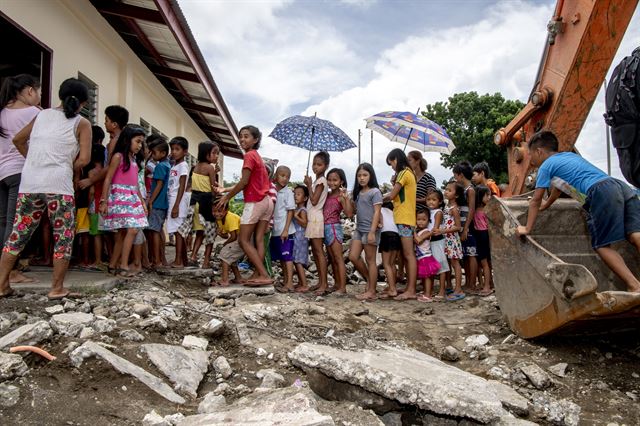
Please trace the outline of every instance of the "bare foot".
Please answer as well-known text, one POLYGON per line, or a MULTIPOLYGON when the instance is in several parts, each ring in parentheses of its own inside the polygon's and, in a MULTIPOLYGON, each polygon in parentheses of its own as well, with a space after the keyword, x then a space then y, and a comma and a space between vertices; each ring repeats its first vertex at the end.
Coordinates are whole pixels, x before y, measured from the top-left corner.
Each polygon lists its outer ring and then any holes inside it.
POLYGON ((294 286, 294 291, 298 293, 305 293, 310 291, 310 288, 307 286, 303 286, 299 285, 295 287, 294 286))
POLYGON ((322 287, 318 287, 314 292, 315 295, 318 296, 323 296, 329 293, 326 287, 324 288, 322 287))
POLYGON ((202 269, 210 269, 210 265, 209 262, 205 262, 204 264, 203 262, 202 269))
POLYGON ((405 292, 395 297, 394 300, 401 301, 413 299, 416 299, 417 297, 416 293, 411 293, 405 292))
POLYGON ((10 283, 32 283, 37 282, 39 281, 35 279, 24 275, 20 272, 16 270, 12 270, 10 273, 9 280, 10 283))
POLYGON ((355 296, 356 298, 357 299, 363 301, 372 301, 377 299, 377 297, 376 293, 366 292, 364 293, 362 293, 355 296))
POLYGON ((175 269, 183 269, 184 267, 184 265, 179 263, 175 263, 175 262, 170 265, 170 268, 175 269))

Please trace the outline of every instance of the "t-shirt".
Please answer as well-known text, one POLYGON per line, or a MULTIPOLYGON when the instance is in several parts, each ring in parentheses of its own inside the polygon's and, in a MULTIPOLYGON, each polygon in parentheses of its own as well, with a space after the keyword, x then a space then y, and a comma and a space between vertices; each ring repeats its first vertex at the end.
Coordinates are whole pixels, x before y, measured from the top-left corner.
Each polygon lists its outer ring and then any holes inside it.
POLYGON ((224 219, 224 223, 220 220, 215 221, 217 222, 218 229, 220 229, 222 233, 229 233, 234 231, 238 231, 240 227, 240 216, 229 211, 228 211, 224 219))
MULTIPOLYGON (((293 191, 288 187, 284 187, 278 191, 277 198, 274 210, 274 216, 273 218, 274 222, 272 236, 280 236, 283 232, 287 217, 288 212, 295 210, 296 206, 295 204, 293 191)), ((290 235, 295 233, 295 228, 292 218, 287 234, 290 235)))
POLYGON ((586 195, 592 186, 608 177, 606 173, 599 169, 577 154, 569 152, 560 152, 551 156, 544 161, 538 170, 536 182, 536 188, 550 188, 552 178, 556 177, 561 179, 573 187, 581 194, 586 195))
POLYGON ((396 184, 400 184, 402 187, 397 196, 393 199, 394 211, 394 220, 397 225, 416 226, 416 182, 415 177, 411 169, 406 168, 397 175, 396 184))
MULTIPOLYGON (((428 193, 437 189, 437 185, 435 179, 430 173, 425 173, 417 182, 416 199, 425 199, 428 193)), ((425 201, 416 205, 416 212, 424 211, 428 209, 427 208, 425 201)))
POLYGON ((153 179, 151 185, 151 193, 152 195, 156 188, 158 180, 162 181, 163 185, 159 193, 151 206, 155 209, 159 209, 168 210, 168 185, 171 169, 170 162, 166 159, 156 164, 153 170, 153 179))
POLYGON ((394 220, 393 214, 393 210, 383 207, 381 209, 381 215, 382 225, 381 232, 392 232, 397 234, 398 230, 394 220))
POLYGON ((5 108, 0 111, 0 125, 7 136, 5 137, 0 136, 0 180, 4 180, 6 177, 21 173, 25 162, 25 158, 18 151, 13 142, 13 137, 36 117, 41 110, 33 105, 32 107, 16 109, 5 108))
POLYGON ((269 179, 263 160, 256 150, 251 150, 244 155, 243 169, 249 169, 251 173, 248 184, 244 188, 243 193, 245 202, 258 202, 262 200, 269 191, 269 179))
MULTIPOLYGON (((168 183, 168 198, 171 200, 176 198, 178 194, 180 186, 180 180, 181 176, 188 176, 189 172, 189 167, 185 160, 171 167, 168 183)), ((186 192, 186 186, 185 189, 186 192)))
POLYGON ((488 219, 484 211, 482 210, 476 210, 473 220, 474 222, 474 226, 475 230, 480 231, 484 231, 488 230, 488 219))
POLYGON ((371 188, 365 192, 360 192, 356 201, 357 214, 356 229, 361 233, 368 233, 371 231, 371 227, 375 210, 374 205, 381 205, 383 201, 382 192, 377 188, 371 188))

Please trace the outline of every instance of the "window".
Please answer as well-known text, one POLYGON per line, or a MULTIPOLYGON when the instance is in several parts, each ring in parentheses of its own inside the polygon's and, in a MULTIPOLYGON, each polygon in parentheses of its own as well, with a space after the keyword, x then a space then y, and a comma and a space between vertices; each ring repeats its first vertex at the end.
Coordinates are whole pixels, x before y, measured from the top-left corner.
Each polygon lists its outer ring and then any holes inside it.
POLYGON ((89 96, 88 100, 81 110, 80 115, 86 118, 90 121, 92 125, 97 125, 98 103, 98 85, 86 76, 79 72, 78 75, 78 79, 86 84, 89 90, 89 96))
POLYGON ((145 129, 147 136, 148 136, 152 134, 156 134, 161 136, 166 140, 168 140, 168 137, 163 133, 155 127, 150 124, 149 122, 142 118, 140 118, 140 126, 145 129))

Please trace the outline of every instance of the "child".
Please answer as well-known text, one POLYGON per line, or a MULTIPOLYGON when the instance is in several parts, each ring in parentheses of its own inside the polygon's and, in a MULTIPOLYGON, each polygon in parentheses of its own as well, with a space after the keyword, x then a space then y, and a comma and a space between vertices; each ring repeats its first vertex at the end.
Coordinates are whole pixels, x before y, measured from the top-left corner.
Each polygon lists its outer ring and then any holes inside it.
MULTIPOLYGON (((448 204, 444 211, 443 222, 441 226, 441 233, 445 235, 445 252, 455 272, 455 285, 454 292, 445 299, 452 301, 464 299, 465 294, 462 290, 461 285, 462 278, 461 273, 461 266, 460 262, 463 257, 463 253, 459 233, 462 230, 460 212, 460 207, 465 206, 466 202, 464 194, 464 188, 459 184, 454 181, 447 184, 444 194, 448 204)), ((440 285, 439 300, 444 300, 446 293, 446 286, 441 281, 440 285)))
MULTIPOLYGON (((140 273, 144 269, 148 270, 150 266, 148 256, 147 243, 144 232, 141 228, 135 236, 133 244, 133 263, 130 267, 130 271, 140 273)), ((144 179, 145 167, 146 158, 149 156, 149 151, 146 144, 146 141, 143 141, 142 147, 136 155, 136 162, 142 166, 139 168, 137 178, 139 191, 141 195, 143 204, 146 209, 147 201, 147 192, 144 179)))
POLYGON ((305 231, 307 224, 307 214, 306 205, 309 197, 309 193, 307 187, 303 185, 297 185, 294 189, 294 200, 296 204, 296 209, 293 217, 293 221, 295 229, 293 252, 293 261, 298 279, 298 285, 295 289, 296 292, 304 292, 308 291, 306 279, 305 269, 308 265, 308 254, 309 244, 308 240, 305 236, 305 231))
MULTIPOLYGON (((440 292, 441 296, 436 296, 437 299, 444 300, 444 295, 446 290, 447 274, 450 270, 448 260, 445 251, 445 237, 441 234, 441 229, 443 222, 444 196, 438 189, 427 192, 426 203, 430 214, 429 223, 427 228, 431 233, 430 247, 433 257, 440 263, 440 268, 436 273, 439 277, 439 284, 441 288, 440 292)), ((431 296, 431 293, 425 293, 426 295, 431 296)))
POLYGON ((145 130, 138 126, 127 126, 121 133, 115 146, 105 179, 100 204, 100 213, 105 217, 101 230, 112 231, 117 231, 114 248, 109 264, 109 272, 113 271, 118 276, 125 278, 135 276, 129 270, 128 262, 133 242, 138 230, 147 226, 146 211, 138 186, 138 170, 141 165, 136 162, 136 154, 141 150, 145 135, 145 130), (120 267, 116 268, 119 260, 120 267))
POLYGON ((487 186, 490 190, 491 194, 497 197, 501 197, 501 193, 500 189, 493 179, 490 179, 490 170, 487 162, 480 162, 473 166, 473 173, 471 181, 475 186, 482 185, 487 186))
POLYGON ((212 281, 212 285, 230 286, 229 275, 229 267, 234 272, 234 278, 231 282, 237 284, 242 283, 243 279, 237 266, 237 262, 244 257, 244 253, 238 242, 238 235, 241 225, 241 220, 239 216, 233 213, 228 210, 228 205, 224 204, 220 209, 216 209, 213 213, 216 219, 217 227, 217 235, 227 239, 223 244, 222 248, 219 255, 222 265, 222 269, 221 278, 219 282, 212 281))
POLYGON ((425 210, 416 213, 416 221, 417 225, 416 232, 414 239, 416 246, 417 268, 417 275, 419 280, 421 280, 424 287, 424 293, 418 296, 418 301, 425 302, 432 302, 433 277, 437 274, 441 267, 440 263, 436 260, 431 251, 430 240, 432 234, 428 227, 430 219, 430 213, 425 210))
MULTIPOLYGON (((90 226, 89 233, 93 240, 94 262, 91 266, 94 269, 99 269, 104 271, 104 266, 102 262, 103 240, 102 233, 99 229, 99 224, 101 219, 99 213, 99 204, 102 197, 103 184, 103 180, 99 180, 90 187, 90 197, 89 216, 90 226)), ((100 144, 92 144, 91 153, 91 163, 93 167, 88 174, 90 178, 101 172, 103 168, 105 156, 105 148, 100 144)))
POLYGON ((485 297, 493 293, 491 286, 491 268, 490 264, 491 260, 489 235, 488 226, 488 219, 483 209, 492 197, 491 191, 486 185, 480 185, 476 187, 476 214, 474 218, 474 235, 476 239, 478 258, 482 272, 483 282, 483 287, 478 294, 483 297, 485 297))
POLYGON ((407 287, 403 293, 395 297, 396 300, 416 299, 416 277, 417 269, 413 239, 416 222, 415 210, 416 212, 416 181, 414 173, 408 164, 407 157, 401 149, 397 148, 389 152, 387 159, 387 164, 390 165, 395 172, 396 176, 392 191, 384 196, 385 201, 393 200, 394 210, 394 220, 398 228, 398 232, 400 236, 402 249, 402 255, 407 273, 407 287))
POLYGON ((367 281, 367 288, 365 292, 356 296, 357 300, 375 300, 377 296, 376 288, 378 273, 376 259, 377 247, 380 241, 380 234, 378 228, 380 222, 381 210, 383 199, 373 167, 367 163, 361 163, 356 170, 356 179, 352 196, 356 206, 356 228, 352 238, 349 253, 349 258, 359 272, 367 281), (366 263, 362 261, 361 254, 364 249, 366 263))
POLYGON ((167 233, 172 234, 176 233, 176 255, 171 268, 182 268, 187 264, 186 244, 183 238, 177 231, 187 215, 188 205, 185 195, 189 170, 189 165, 183 160, 188 152, 188 141, 183 137, 177 137, 173 138, 169 143, 174 164, 171 169, 168 184, 168 215, 166 221, 167 233))
MULTIPOLYGON (((75 200, 76 214, 75 213, 76 223, 76 233, 80 259, 79 266, 82 269, 90 269, 90 251, 89 247, 90 243, 90 222, 89 211, 91 186, 84 189, 78 189, 76 180, 75 200)), ((87 166, 83 167, 75 177, 79 179, 87 178, 93 167, 93 162, 90 162, 87 166)))
POLYGON ((539 211, 549 208, 560 195, 559 189, 554 187, 545 203, 542 202, 545 191, 550 188, 552 179, 558 178, 565 182, 587 199, 583 207, 588 213, 589 217, 587 222, 591 236, 592 246, 605 263, 626 285, 629 292, 640 293, 640 281, 635 277, 618 252, 610 246, 614 243, 627 239, 640 253, 640 200, 630 187, 623 182, 610 177, 578 155, 570 152, 558 152, 558 140, 552 131, 542 131, 533 135, 529 143, 529 150, 532 166, 539 167, 536 182, 536 190, 530 202, 526 226, 519 226, 516 233, 522 236, 529 234, 533 228, 539 211))
POLYGON ((163 267, 162 259, 164 248, 162 237, 164 223, 167 217, 167 213, 169 205, 168 196, 168 190, 171 166, 168 160, 169 145, 166 141, 161 141, 153 146, 151 150, 151 155, 156 164, 153 171, 153 176, 147 210, 149 215, 148 219, 150 235, 150 249, 153 267, 163 267))
POLYGON ((312 181, 311 176, 304 176, 304 184, 306 185, 310 195, 307 205, 307 227, 305 231, 305 237, 309 239, 311 246, 313 255, 317 268, 319 284, 316 289, 316 294, 321 295, 325 293, 328 287, 327 278, 327 262, 323 250, 324 228, 324 220, 323 209, 328 193, 328 186, 327 181, 324 175, 329 165, 330 159, 328 152, 320 151, 313 157, 312 170, 315 175, 315 181, 312 181))
MULTIPOLYGON (((265 157, 263 159, 269 182, 269 188, 268 195, 275 209, 275 207, 277 200, 278 191, 274 182, 273 182, 275 175, 275 169, 279 160, 275 159, 270 159, 265 157)), ((272 215, 266 228, 264 239, 264 247, 269 247, 271 239, 274 222, 273 214, 272 215)), ((273 275, 272 267, 271 250, 265 250, 264 265, 267 272, 268 276, 272 277, 273 275)), ((255 276, 255 271, 253 277, 255 276)))
POLYGON ((250 286, 269 285, 273 282, 266 269, 263 262, 265 255, 264 238, 267 227, 273 213, 274 206, 268 194, 270 185, 264 163, 257 151, 259 149, 262 135, 258 128, 254 126, 244 126, 240 131, 239 136, 240 144, 245 152, 240 181, 225 194, 217 204, 218 209, 227 204, 238 192, 243 191, 245 204, 240 223, 239 242, 240 246, 255 268, 255 275, 244 284, 250 286))
POLYGON ((197 232, 189 264, 197 266, 197 254, 204 241, 205 247, 202 269, 208 269, 210 265, 210 259, 216 235, 215 222, 213 215, 213 205, 214 198, 217 194, 217 174, 218 170, 216 166, 220 150, 218 143, 207 141, 198 144, 198 162, 192 171, 191 180, 191 190, 190 205, 186 218, 178 229, 178 234, 186 241, 193 231, 197 232))
POLYGON ((327 175, 327 184, 329 191, 323 207, 324 233, 324 241, 331 264, 335 283, 333 291, 338 295, 346 295, 346 271, 343 254, 343 248, 344 234, 340 215, 343 210, 347 217, 352 217, 353 213, 352 204, 347 198, 346 183, 346 176, 342 169, 334 168, 329 171, 327 175))
POLYGON ((456 182, 463 186, 466 203, 459 206, 462 229, 460 233, 460 239, 462 244, 464 265, 466 281, 464 286, 468 289, 475 288, 477 277, 477 251, 475 239, 473 235, 473 221, 475 213, 475 191, 471 179, 473 174, 471 164, 466 160, 455 165, 453 169, 454 178, 456 182))
POLYGON ((382 256, 382 260, 388 287, 386 291, 381 295, 381 299, 385 299, 398 296, 396 285, 396 261, 401 247, 401 243, 397 227, 394 221, 393 214, 393 204, 388 201, 382 204, 381 213, 382 229, 381 227, 379 250, 382 256))
POLYGON ((275 182, 277 193, 277 197, 274 210, 273 221, 272 235, 270 239, 270 253, 272 261, 280 261, 283 273, 283 282, 282 286, 278 286, 277 290, 281 292, 293 292, 293 254, 295 227, 292 222, 296 206, 293 192, 288 186, 291 172, 289 168, 285 166, 279 166, 275 172, 275 182))

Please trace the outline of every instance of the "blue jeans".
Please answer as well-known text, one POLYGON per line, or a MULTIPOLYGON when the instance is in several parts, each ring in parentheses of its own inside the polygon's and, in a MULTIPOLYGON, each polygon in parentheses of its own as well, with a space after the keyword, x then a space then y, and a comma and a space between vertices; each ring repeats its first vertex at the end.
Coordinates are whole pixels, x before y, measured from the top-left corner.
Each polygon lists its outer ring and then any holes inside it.
POLYGON ((0 181, 0 246, 3 246, 12 231, 16 210, 16 204, 18 196, 18 192, 21 179, 21 174, 14 174, 0 181))

